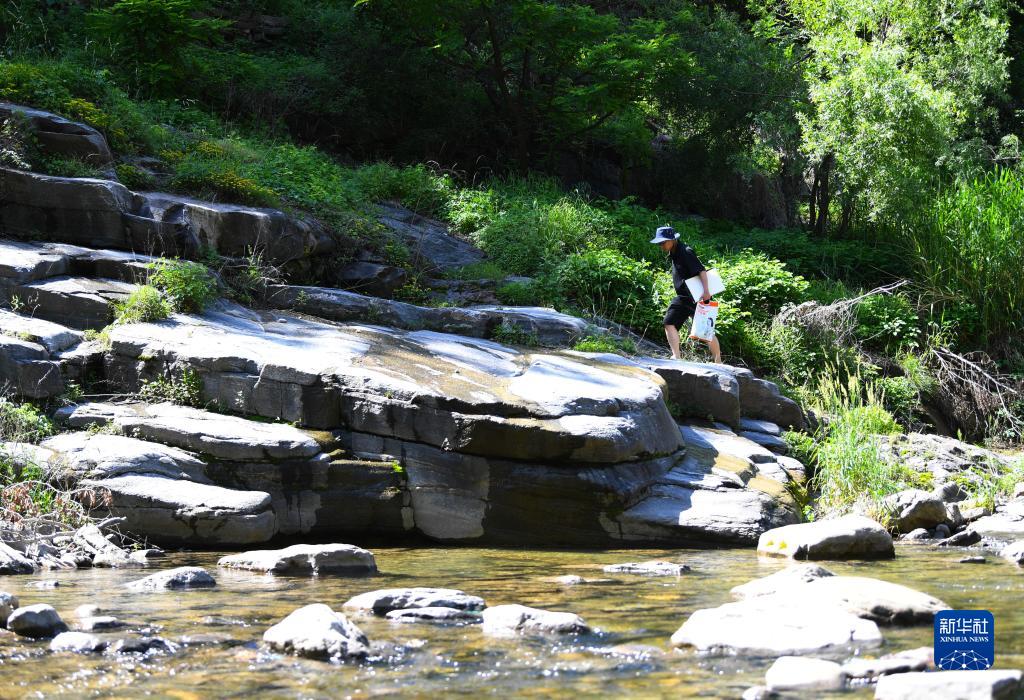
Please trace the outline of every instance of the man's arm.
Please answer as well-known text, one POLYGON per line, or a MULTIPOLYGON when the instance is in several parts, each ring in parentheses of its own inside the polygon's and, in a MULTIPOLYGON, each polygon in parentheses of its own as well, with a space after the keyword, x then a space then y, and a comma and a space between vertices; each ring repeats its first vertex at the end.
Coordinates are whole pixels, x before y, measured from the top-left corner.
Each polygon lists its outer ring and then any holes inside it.
POLYGON ((703 294, 701 297, 700 301, 706 303, 711 300, 711 295, 709 289, 709 284, 706 270, 699 271, 699 277, 703 287, 703 294))

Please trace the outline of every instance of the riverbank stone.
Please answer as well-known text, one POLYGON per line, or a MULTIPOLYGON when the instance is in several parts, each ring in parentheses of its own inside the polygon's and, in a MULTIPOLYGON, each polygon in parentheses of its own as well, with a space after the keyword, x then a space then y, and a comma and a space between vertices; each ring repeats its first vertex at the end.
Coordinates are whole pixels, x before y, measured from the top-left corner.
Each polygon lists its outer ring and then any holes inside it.
POLYGON ((789 590, 794 586, 807 583, 823 578, 835 576, 833 572, 819 565, 811 564, 796 564, 769 575, 734 587, 730 591, 733 596, 739 599, 746 599, 775 594, 789 590))
POLYGON ((472 611, 446 607, 426 607, 424 608, 411 608, 391 611, 386 614, 387 619, 398 622, 457 623, 464 622, 481 622, 481 617, 479 613, 472 611))
POLYGON ((602 570, 606 573, 633 574, 651 576, 679 576, 690 571, 690 566, 671 562, 654 560, 645 562, 630 562, 604 566, 602 570))
POLYGON ((326 604, 311 604, 294 611, 281 621, 268 629, 262 639, 274 650, 299 656, 324 660, 339 661, 350 658, 365 658, 369 652, 369 641, 365 634, 343 614, 334 611, 326 604))
POLYGON ((50 650, 56 652, 91 653, 102 652, 106 647, 108 643, 94 635, 84 632, 70 631, 61 633, 52 639, 49 646, 50 650))
POLYGON ((850 515, 839 518, 785 526, 764 532, 758 540, 758 554, 787 557, 804 560, 849 559, 879 559, 894 558, 895 552, 892 537, 881 525, 867 517, 856 515, 850 515))
POLYGON ((19 606, 18 598, 13 594, 6 592, 0 592, 0 628, 6 627, 7 621, 10 616, 19 606))
POLYGON ((45 604, 35 604, 17 608, 7 619, 7 628, 21 636, 33 638, 50 638, 68 630, 67 626, 52 606, 45 604))
POLYGON ((345 544, 335 544, 315 545, 299 544, 278 550, 257 550, 222 557, 218 562, 218 566, 267 573, 309 574, 313 575, 324 574, 370 575, 378 572, 373 553, 356 546, 345 544))
POLYGON ((483 610, 487 605, 482 598, 466 594, 461 590, 437 588, 416 587, 412 588, 403 588, 383 589, 360 594, 350 599, 344 604, 345 608, 367 611, 382 616, 392 611, 414 608, 442 607, 473 611, 483 610))
POLYGON ((765 680, 768 690, 776 691, 842 690, 846 684, 846 675, 840 664, 828 660, 795 656, 785 656, 777 659, 766 673, 765 680))
POLYGON ((138 591, 146 591, 176 589, 205 588, 216 586, 216 582, 206 570, 200 567, 179 567, 174 569, 159 572, 138 580, 125 584, 128 588, 138 591))
POLYGON ((875 622, 863 619, 844 610, 818 604, 807 604, 798 600, 778 601, 775 596, 763 596, 752 599, 725 604, 716 608, 702 609, 693 613, 671 637, 671 643, 677 647, 694 647, 699 651, 728 653, 789 655, 807 653, 829 648, 854 645, 875 645, 881 643, 882 636, 875 622))
POLYGON ((892 674, 925 671, 934 668, 933 655, 933 648, 929 646, 889 654, 876 659, 860 658, 853 658, 843 663, 842 668, 849 678, 856 681, 871 681, 879 677, 892 674))
POLYGON ((1018 670, 990 670, 977 671, 955 671, 902 673, 882 676, 878 681, 874 696, 876 700, 918 700, 931 697, 946 700, 1014 700, 1020 696, 1022 673, 1018 670))
POLYGON ((592 631, 580 616, 573 613, 549 611, 516 604, 506 604, 485 609, 482 614, 483 622, 483 631, 488 634, 505 635, 520 633, 565 634, 585 634, 592 631))
POLYGON ((918 489, 908 489, 886 497, 883 502, 883 507, 892 513, 895 522, 895 526, 898 531, 907 533, 919 528, 931 529, 947 521, 948 516, 946 506, 942 499, 935 494, 918 489))
POLYGON ((1018 540, 1008 545, 1000 550, 1000 556, 1005 559, 1019 566, 1024 566, 1024 540, 1018 540))

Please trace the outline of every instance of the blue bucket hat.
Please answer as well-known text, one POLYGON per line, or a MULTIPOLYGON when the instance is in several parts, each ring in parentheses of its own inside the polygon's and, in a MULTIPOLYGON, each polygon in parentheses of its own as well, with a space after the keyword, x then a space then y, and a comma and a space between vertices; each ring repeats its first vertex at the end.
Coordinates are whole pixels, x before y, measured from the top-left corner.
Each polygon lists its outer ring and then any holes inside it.
POLYGON ((653 244, 659 244, 663 242, 676 240, 679 236, 671 226, 662 226, 657 229, 655 237, 650 242, 653 244))

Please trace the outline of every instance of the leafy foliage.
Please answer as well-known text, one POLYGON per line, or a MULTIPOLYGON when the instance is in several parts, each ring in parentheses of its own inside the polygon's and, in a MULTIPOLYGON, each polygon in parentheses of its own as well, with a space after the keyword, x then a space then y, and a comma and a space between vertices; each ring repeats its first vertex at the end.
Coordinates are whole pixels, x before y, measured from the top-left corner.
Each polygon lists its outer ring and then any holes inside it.
POLYGON ((218 297, 218 282, 206 266, 199 263, 181 260, 171 260, 163 259, 152 264, 148 282, 151 286, 164 293, 172 309, 179 311, 200 312, 218 297))
POLYGON ((201 377, 196 371, 189 368, 185 368, 177 374, 173 374, 166 377, 159 377, 150 381, 144 381, 139 392, 139 398, 145 401, 153 403, 166 401, 180 405, 190 406, 198 408, 206 408, 207 404, 203 397, 203 382, 201 377))
POLYGON ((149 285, 143 285, 129 295, 125 300, 114 303, 115 323, 120 324, 141 323, 157 321, 167 318, 172 311, 170 303, 164 299, 159 290, 149 285))

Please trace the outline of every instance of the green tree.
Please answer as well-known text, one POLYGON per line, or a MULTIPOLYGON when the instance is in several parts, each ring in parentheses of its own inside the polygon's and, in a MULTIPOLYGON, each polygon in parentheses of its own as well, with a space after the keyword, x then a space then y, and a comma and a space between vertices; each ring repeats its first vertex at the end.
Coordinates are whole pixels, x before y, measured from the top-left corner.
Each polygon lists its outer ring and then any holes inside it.
POLYGON ((193 44, 203 42, 220 42, 220 31, 231 24, 224 20, 200 17, 196 15, 210 7, 206 0, 118 0, 109 6, 92 12, 88 15, 89 25, 104 45, 110 49, 113 59, 130 71, 140 86, 155 94, 168 94, 178 85, 187 79, 187 48, 193 44))
POLYGON ((497 141, 505 146, 520 169, 527 169, 540 144, 570 145, 616 124, 627 126, 627 140, 645 130, 642 117, 653 85, 664 72, 683 70, 689 63, 689 56, 678 49, 676 36, 666 31, 664 22, 642 18, 627 21, 612 13, 601 13, 588 6, 531 0, 359 0, 356 5, 387 27, 394 43, 416 46, 435 55, 457 79, 476 84, 490 108, 497 141))
POLYGON ((985 163, 986 142, 996 134, 997 105, 1006 92, 1008 58, 1004 51, 1008 28, 1004 3, 998 0, 770 0, 761 9, 760 34, 791 43, 803 53, 810 111, 801 119, 803 149, 814 170, 809 216, 813 228, 823 234, 834 211, 840 212, 839 230, 848 228, 855 213, 867 221, 882 221, 918 204, 922 194, 954 176, 975 172, 985 163))

